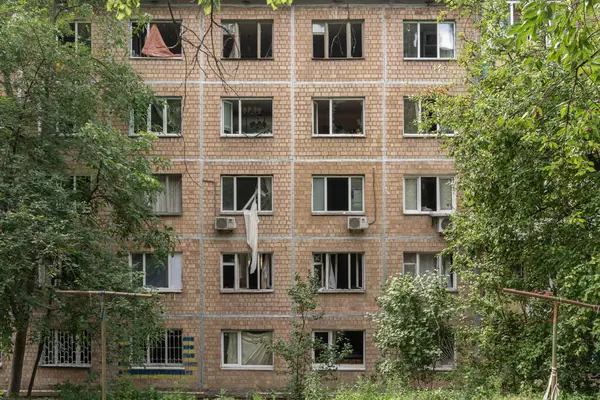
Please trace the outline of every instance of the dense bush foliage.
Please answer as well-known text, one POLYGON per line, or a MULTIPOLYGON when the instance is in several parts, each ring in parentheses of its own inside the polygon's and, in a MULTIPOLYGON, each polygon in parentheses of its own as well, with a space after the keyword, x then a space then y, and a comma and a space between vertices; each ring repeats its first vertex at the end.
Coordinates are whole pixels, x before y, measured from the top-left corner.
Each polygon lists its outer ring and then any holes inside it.
MULTIPOLYGON (((154 387, 142 388, 136 388, 130 381, 120 380, 115 382, 114 386, 107 396, 109 400, 192 400, 197 398, 193 395, 187 394, 176 391, 168 392, 158 392, 154 387)), ((101 400, 101 392, 87 384, 79 385, 75 385, 68 382, 57 385, 56 389, 59 391, 59 400, 101 400)))

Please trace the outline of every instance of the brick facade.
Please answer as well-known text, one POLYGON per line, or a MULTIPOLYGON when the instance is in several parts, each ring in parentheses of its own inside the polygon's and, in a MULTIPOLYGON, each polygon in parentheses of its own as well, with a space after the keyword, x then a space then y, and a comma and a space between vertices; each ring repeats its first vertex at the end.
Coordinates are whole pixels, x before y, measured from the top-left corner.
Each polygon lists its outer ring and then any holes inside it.
MULTIPOLYGON (((441 9, 412 1, 395 1, 382 4, 327 6, 307 5, 308 1, 294 0, 294 6, 273 12, 269 7, 225 5, 215 16, 216 20, 258 19, 273 20, 273 60, 222 60, 228 86, 224 86, 214 71, 214 61, 202 56, 200 63, 204 74, 192 60, 193 49, 185 42, 183 59, 130 59, 131 63, 160 96, 183 96, 182 137, 159 138, 156 152, 174 160, 168 172, 182 174, 183 199, 182 216, 164 217, 165 222, 175 228, 179 236, 178 250, 183 253, 183 285, 181 293, 164 294, 168 327, 184 329, 184 372, 174 373, 168 371, 131 375, 138 381, 166 388, 181 385, 195 392, 217 392, 222 388, 230 392, 273 389, 282 385, 286 378, 275 371, 233 370, 221 369, 221 332, 226 329, 273 330, 275 339, 289 334, 291 306, 287 294, 296 273, 305 276, 311 274, 313 252, 362 252, 365 256, 365 290, 357 293, 331 293, 318 295, 325 318, 314 323, 314 329, 353 329, 366 331, 365 371, 336 373, 342 382, 373 373, 378 354, 373 342, 373 327, 367 315, 377 310, 376 298, 384 280, 402 271, 403 252, 440 252, 445 244, 427 215, 403 215, 403 176, 412 174, 451 175, 454 167, 437 139, 403 137, 403 98, 446 83, 455 92, 463 74, 455 61, 402 60, 403 20, 435 21, 441 9), (221 175, 269 175, 273 177, 273 213, 260 216, 259 251, 273 253, 273 291, 257 293, 222 293, 221 286, 220 253, 248 251, 242 215, 236 215, 237 228, 231 234, 214 231, 215 216, 220 215, 221 175), (312 175, 364 175, 364 214, 372 224, 365 230, 357 233, 347 230, 347 215, 314 215, 311 211, 312 175), (221 137, 221 97, 256 96, 273 98, 273 136, 252 138, 221 137), (313 137, 311 97, 360 97, 364 99, 364 137, 313 137), (363 20, 363 58, 343 60, 316 60, 312 58, 312 20, 349 19, 363 20)), ((66 378, 79 383, 87 377, 88 369, 40 367, 35 388, 45 391, 66 378)), ((211 21, 193 6, 174 7, 174 15, 195 32, 208 27, 211 21)), ((456 22, 456 31, 472 36, 468 23, 449 13, 445 18, 456 22)), ((29 347, 22 387, 27 386, 35 349, 29 347)), ((6 361, 0 370, 0 387, 7 387, 10 367, 6 361)), ((169 19, 166 7, 143 9, 157 18, 169 19)), ((99 348, 93 347, 93 371, 100 371, 99 348)), ((218 53, 221 45, 220 31, 215 27, 214 44, 218 53)), ((112 374, 131 374, 112 365, 112 374)), ((459 54, 463 44, 457 32, 456 45, 459 54)), ((274 370, 280 369, 283 361, 275 358, 274 370)), ((94 46, 102 45, 102 38, 94 36, 94 46)))

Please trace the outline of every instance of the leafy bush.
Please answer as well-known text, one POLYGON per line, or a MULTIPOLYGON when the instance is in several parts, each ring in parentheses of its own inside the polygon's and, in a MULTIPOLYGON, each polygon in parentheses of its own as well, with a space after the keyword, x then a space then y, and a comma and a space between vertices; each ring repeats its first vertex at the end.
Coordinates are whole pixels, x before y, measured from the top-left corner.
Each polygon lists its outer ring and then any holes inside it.
MULTIPOLYGON (((108 394, 108 399, 115 400, 195 400, 195 396, 176 391, 170 392, 158 392, 154 387, 144 388, 136 388, 130 381, 122 380, 118 380, 113 388, 108 394)), ((92 388, 89 381, 81 385, 75 385, 68 381, 55 386, 59 393, 57 397, 61 400, 97 400, 101 399, 101 392, 96 387, 92 388)))

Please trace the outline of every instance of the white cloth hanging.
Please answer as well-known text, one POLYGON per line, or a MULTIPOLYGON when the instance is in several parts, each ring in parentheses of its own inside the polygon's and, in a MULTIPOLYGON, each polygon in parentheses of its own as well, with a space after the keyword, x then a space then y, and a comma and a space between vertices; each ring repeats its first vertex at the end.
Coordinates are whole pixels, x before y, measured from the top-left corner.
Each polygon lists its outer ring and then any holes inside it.
POLYGON ((246 233, 247 244, 252 249, 252 258, 250 268, 250 272, 251 274, 255 272, 258 264, 258 223, 259 225, 257 200, 258 192, 258 187, 257 189, 243 209, 246 233), (248 205, 251 208, 248 210, 248 205))
POLYGON ((337 289, 337 282, 334 268, 333 267, 334 254, 329 254, 328 257, 328 268, 329 272, 328 283, 328 289, 337 289))
POLYGON ((265 286, 260 288, 266 288, 270 289, 271 288, 269 284, 270 278, 270 258, 267 254, 267 256, 263 256, 264 258, 262 276, 262 278, 265 286))

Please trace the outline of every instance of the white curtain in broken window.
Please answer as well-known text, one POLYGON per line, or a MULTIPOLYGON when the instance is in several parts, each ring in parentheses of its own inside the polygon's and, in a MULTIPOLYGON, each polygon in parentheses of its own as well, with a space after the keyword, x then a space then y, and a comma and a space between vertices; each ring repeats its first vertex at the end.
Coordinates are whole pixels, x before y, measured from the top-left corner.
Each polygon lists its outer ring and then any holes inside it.
POLYGON ((363 123, 364 119, 364 99, 360 98, 333 98, 329 99, 313 99, 313 135, 364 135, 363 123))
POLYGON ((273 363, 273 352, 268 349, 273 336, 273 331, 222 331, 222 368, 272 369, 273 363))
POLYGON ((55 330, 51 330, 49 334, 45 339, 42 357, 40 361, 40 365, 53 366, 91 367, 91 335, 87 332, 83 332, 76 334, 55 330))
POLYGON ((312 200, 312 211, 316 213, 323 212, 337 213, 338 212, 353 212, 360 213, 364 212, 364 177, 360 176, 345 177, 331 176, 324 177, 320 176, 313 177, 312 200))
POLYGON ((452 256, 443 256, 430 253, 403 253, 403 271, 404 275, 419 276, 426 274, 426 273, 438 275, 446 287, 446 289, 451 291, 456 290, 457 284, 457 278, 456 274, 452 269, 452 256))
POLYGON ((269 176, 223 176, 221 180, 222 185, 221 198, 221 212, 241 212, 256 191, 260 186, 260 194, 258 197, 258 212, 269 212, 273 210, 273 177, 269 176))
POLYGON ((312 23, 313 43, 313 58, 318 59, 326 59, 363 58, 363 21, 316 21, 312 23))
POLYGON ((320 291, 337 290, 364 290, 364 253, 313 253, 313 272, 318 278, 321 283, 320 291))
POLYGON ((163 189, 156 197, 152 204, 154 213, 158 215, 181 215, 182 209, 182 176, 178 174, 162 174, 160 175, 155 175, 155 177, 163 187, 163 189))
POLYGON ((273 21, 248 21, 222 21, 223 32, 222 35, 222 57, 226 59, 273 59, 273 21))
POLYGON ((221 125, 221 135, 249 135, 256 136, 273 134, 273 98, 226 98, 222 100, 221 125))
POLYGON ((455 208, 455 202, 454 177, 404 177, 404 213, 410 214, 419 213, 429 214, 435 212, 452 212, 455 208))
POLYGON ((182 288, 182 253, 174 253, 167 256, 166 259, 161 259, 153 253, 132 253, 130 257, 130 262, 134 271, 140 272, 141 277, 137 284, 142 287, 150 287, 155 288, 160 291, 180 291, 182 288))
POLYGON ((431 22, 416 22, 404 21, 403 26, 403 54, 405 59, 417 59, 421 58, 432 59, 453 59, 456 57, 455 46, 455 22, 443 22, 439 23, 431 22))
POLYGON ((221 289, 234 291, 239 290, 269 290, 273 288, 273 254, 269 253, 259 253, 258 265, 255 271, 251 273, 251 253, 235 253, 231 254, 227 253, 221 255, 221 289))
POLYGON ((181 22, 154 21, 146 24, 139 24, 136 22, 131 22, 131 41, 130 43, 131 57, 178 58, 182 56, 181 32, 181 22))

